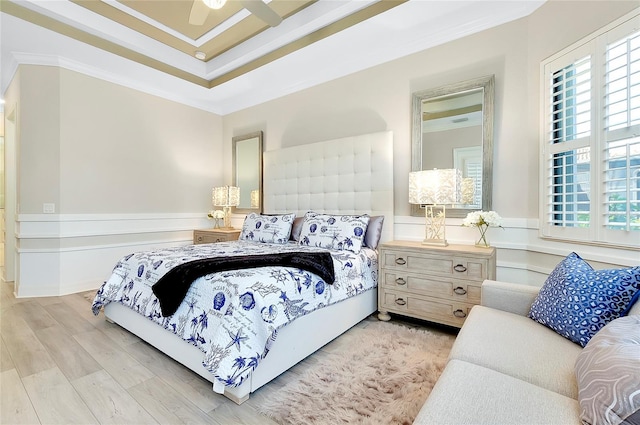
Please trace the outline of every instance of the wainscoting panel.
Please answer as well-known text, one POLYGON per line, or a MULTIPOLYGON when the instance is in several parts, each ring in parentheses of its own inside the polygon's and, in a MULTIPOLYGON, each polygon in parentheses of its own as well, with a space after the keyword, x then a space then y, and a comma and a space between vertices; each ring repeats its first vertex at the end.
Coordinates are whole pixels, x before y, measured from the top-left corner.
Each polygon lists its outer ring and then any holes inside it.
MULTIPOLYGON (((107 279, 117 260, 130 253, 145 250, 190 244, 193 239, 193 230, 212 227, 212 223, 203 213, 183 214, 73 215, 45 214, 23 214, 18 216, 19 223, 17 235, 16 264, 20 274, 16 274, 15 291, 17 297, 31 297, 58 296, 97 288, 107 279)), ((239 221, 241 226, 242 218, 234 218, 234 226, 239 221)))

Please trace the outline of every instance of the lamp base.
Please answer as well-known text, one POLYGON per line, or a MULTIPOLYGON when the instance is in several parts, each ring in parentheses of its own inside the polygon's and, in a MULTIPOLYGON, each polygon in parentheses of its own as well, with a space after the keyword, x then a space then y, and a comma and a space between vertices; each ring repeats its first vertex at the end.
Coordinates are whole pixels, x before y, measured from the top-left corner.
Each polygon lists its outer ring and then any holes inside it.
POLYGON ((448 246, 448 242, 444 239, 424 239, 422 242, 423 245, 440 246, 444 247, 448 246))
POLYGON ((443 204, 440 208, 440 212, 436 211, 437 206, 433 205, 427 205, 425 208, 425 238, 422 243, 423 245, 442 246, 447 246, 448 244, 445 237, 446 225, 445 226, 446 208, 443 204))

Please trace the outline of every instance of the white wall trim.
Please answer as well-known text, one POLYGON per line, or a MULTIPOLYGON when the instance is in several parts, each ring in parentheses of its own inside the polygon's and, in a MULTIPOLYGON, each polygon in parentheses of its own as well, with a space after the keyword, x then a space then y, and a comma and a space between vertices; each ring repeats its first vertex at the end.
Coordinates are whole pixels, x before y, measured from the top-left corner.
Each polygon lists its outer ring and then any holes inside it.
POLYGON ((153 239, 152 241, 146 240, 134 242, 111 244, 105 244, 85 246, 69 247, 59 248, 61 247, 49 248, 20 248, 16 249, 16 252, 21 253, 55 253, 76 252, 80 251, 83 252, 115 249, 122 248, 130 248, 137 251, 136 247, 147 246, 151 243, 161 245, 165 245, 169 244, 176 245, 184 245, 193 243, 193 237, 186 238, 182 237, 181 238, 171 239, 153 239))
MULTIPOLYGON (((19 214, 18 221, 20 232, 18 237, 30 243, 16 249, 20 273, 16 297, 31 297, 54 296, 95 289, 104 281, 118 260, 131 252, 190 244, 193 230, 199 228, 211 228, 212 224, 203 213, 146 214, 19 214), (110 239, 69 240, 73 238, 109 236, 130 235, 126 240, 110 239), (45 239, 47 243, 40 247, 36 239, 45 239), (55 246, 55 240, 66 243, 55 246)), ((541 285, 552 270, 554 265, 572 251, 577 251, 586 261, 595 261, 613 266, 638 266, 637 251, 589 245, 580 245, 546 240, 538 237, 537 219, 505 218, 503 222, 504 229, 490 229, 489 238, 491 244, 497 248, 497 279, 537 286, 541 285)), ((424 217, 396 216, 394 220, 394 239, 421 240, 424 234, 424 217)), ((447 238, 450 243, 473 244, 478 232, 472 228, 462 227, 462 219, 447 219, 447 238)), ((241 227, 244 216, 234 215, 231 223, 236 227, 241 227)))
POLYGON ((205 213, 175 213, 173 214, 19 214, 17 218, 19 225, 16 234, 19 239, 54 239, 88 237, 133 234, 156 233, 182 231, 212 227, 212 222, 207 219, 205 213))

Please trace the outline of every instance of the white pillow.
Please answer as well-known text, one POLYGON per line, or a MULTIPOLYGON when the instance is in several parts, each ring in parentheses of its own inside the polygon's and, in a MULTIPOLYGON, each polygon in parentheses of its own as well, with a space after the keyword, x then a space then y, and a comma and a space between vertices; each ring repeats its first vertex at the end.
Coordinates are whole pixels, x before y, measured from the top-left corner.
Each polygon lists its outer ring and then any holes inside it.
POLYGON ((320 214, 312 212, 306 212, 302 227, 299 244, 304 245, 321 247, 336 250, 348 250, 357 253, 361 249, 367 228, 370 219, 370 215, 338 215, 320 214))
POLYGON ((280 215, 263 215, 254 213, 250 213, 244 220, 242 231, 239 237, 240 240, 251 241, 263 243, 276 243, 283 244, 288 243, 293 221, 295 217, 295 213, 280 215))

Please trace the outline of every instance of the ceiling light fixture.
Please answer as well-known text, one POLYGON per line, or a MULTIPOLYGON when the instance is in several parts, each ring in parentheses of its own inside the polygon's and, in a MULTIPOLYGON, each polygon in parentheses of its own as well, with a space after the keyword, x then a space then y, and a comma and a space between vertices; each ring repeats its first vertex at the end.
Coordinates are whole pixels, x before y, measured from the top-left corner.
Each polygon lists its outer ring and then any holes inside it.
POLYGON ((204 4, 213 9, 219 9, 223 7, 226 2, 226 0, 202 0, 204 4))
POLYGON ((204 60, 206 58, 206 54, 204 52, 200 51, 196 51, 195 53, 195 57, 200 60, 204 60))

